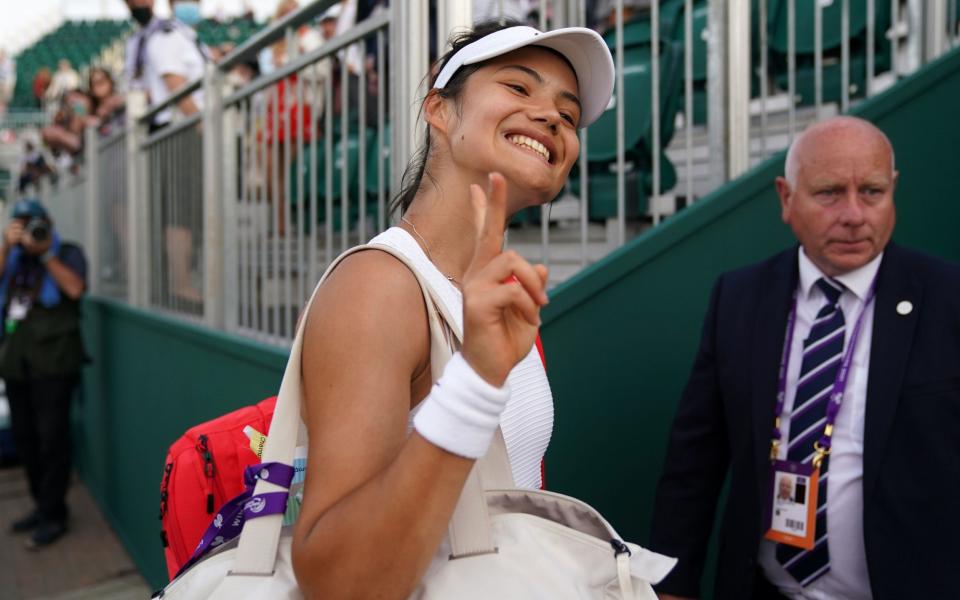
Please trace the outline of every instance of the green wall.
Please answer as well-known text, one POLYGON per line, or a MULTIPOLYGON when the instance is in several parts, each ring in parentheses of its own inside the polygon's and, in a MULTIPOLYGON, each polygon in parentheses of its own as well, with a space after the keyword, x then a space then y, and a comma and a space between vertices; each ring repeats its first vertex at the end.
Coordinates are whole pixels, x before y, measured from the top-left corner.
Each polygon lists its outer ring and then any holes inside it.
MULTIPOLYGON (((654 493, 675 408, 692 364, 711 286, 719 273, 760 260, 795 243, 791 232, 781 221, 773 181, 782 171, 782 153, 635 240, 558 288, 545 309, 543 335, 549 374, 556 405, 556 429, 547 458, 547 481, 551 489, 576 495, 597 507, 626 538, 646 543, 654 493)), ((960 197, 954 179, 960 163, 960 53, 954 52, 888 92, 859 106, 853 113, 876 123, 893 141, 900 178, 896 194, 898 217, 894 240, 952 260, 960 260, 960 197)))
MULTIPOLYGON (((548 487, 579 496, 598 507, 628 539, 645 542, 654 487, 660 470, 669 423, 692 361, 710 285, 720 272, 752 262, 793 243, 789 231, 780 222, 772 181, 782 168, 779 155, 637 239, 556 290, 545 313, 543 333, 551 382, 556 400, 556 430, 547 459, 548 487)), ((96 297, 85 302, 84 331, 94 363, 85 372, 81 406, 77 414, 77 464, 82 476, 147 579, 157 588, 166 581, 157 520, 161 469, 167 446, 190 426, 275 393, 286 357, 282 351, 96 297)), ((960 105, 960 55, 956 52, 921 71, 891 91, 864 104, 855 112, 877 123, 894 141, 901 178, 898 193, 899 219, 896 240, 953 259, 960 259, 960 202, 950 182, 960 162, 960 122, 955 113, 960 105)))
POLYGON ((159 486, 166 449, 189 427, 276 393, 286 359, 285 352, 159 315, 144 312, 110 300, 90 299, 84 304, 84 337, 94 362, 85 371, 76 427, 77 464, 80 474, 147 580, 157 589, 166 582, 166 570, 159 536, 159 486))

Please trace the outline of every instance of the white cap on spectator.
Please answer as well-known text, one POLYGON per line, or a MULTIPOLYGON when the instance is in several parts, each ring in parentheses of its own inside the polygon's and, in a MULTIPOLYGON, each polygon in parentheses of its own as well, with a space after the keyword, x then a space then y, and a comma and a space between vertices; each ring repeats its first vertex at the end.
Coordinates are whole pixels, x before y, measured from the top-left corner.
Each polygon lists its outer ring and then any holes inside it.
POLYGON ((591 29, 577 27, 565 28, 544 32, 528 26, 515 26, 496 31, 460 49, 447 62, 436 79, 433 88, 444 88, 457 71, 463 66, 485 61, 529 45, 546 47, 560 53, 570 62, 577 78, 582 112, 579 126, 583 128, 595 121, 606 109, 613 91, 615 72, 612 56, 603 38, 591 29))
POLYGON ((341 3, 338 3, 333 5, 329 8, 321 15, 320 19, 321 21, 328 20, 335 20, 339 19, 342 9, 341 3))

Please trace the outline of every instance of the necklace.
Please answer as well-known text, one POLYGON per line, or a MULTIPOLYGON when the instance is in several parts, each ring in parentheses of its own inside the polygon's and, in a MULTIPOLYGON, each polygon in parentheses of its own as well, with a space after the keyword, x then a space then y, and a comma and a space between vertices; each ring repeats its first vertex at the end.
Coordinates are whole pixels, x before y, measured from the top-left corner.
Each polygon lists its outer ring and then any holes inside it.
MULTIPOLYGON (((405 223, 411 227, 413 232, 422 243, 430 261, 439 269, 439 267, 432 255, 431 246, 419 232, 414 224, 404 216, 401 216, 401 221, 405 223)), ((446 274, 441 271, 441 274, 449 281, 459 287, 460 283, 452 276, 446 274)))

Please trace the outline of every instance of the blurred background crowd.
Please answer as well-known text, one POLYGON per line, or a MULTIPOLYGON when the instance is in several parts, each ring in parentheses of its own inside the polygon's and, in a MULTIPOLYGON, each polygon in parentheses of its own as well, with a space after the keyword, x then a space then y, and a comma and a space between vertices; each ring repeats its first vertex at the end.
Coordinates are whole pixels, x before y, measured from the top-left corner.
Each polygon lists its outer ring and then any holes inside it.
MULTIPOLYGON (((106 136, 124 119, 125 93, 131 87, 130 74, 124 70, 125 40, 137 30, 132 20, 101 20, 67 21, 16 56, 0 47, 0 120, 13 126, 0 129, 0 143, 17 143, 22 157, 16 189, 20 194, 27 192, 43 177, 76 170, 83 151, 83 131, 89 124, 106 136), (38 125, 39 135, 22 132, 14 126, 25 119, 38 125)), ((198 0, 170 0, 169 12, 159 11, 193 29, 209 60, 218 61, 265 26, 298 9, 307 0, 277 0, 269 18, 259 20, 248 0, 241 15, 225 16, 221 10, 203 16, 198 0)), ((387 7, 390 0, 343 0, 310 24, 302 26, 296 36, 297 55, 316 49, 325 41, 387 7)), ((364 56, 356 47, 314 67, 314 78, 334 77, 334 115, 340 112, 340 69, 348 68, 352 99, 359 70, 365 69, 367 94, 376 94, 377 85, 374 47, 364 56)), ((265 49, 257 60, 237 64, 229 75, 227 83, 235 89, 289 61, 288 41, 280 41, 265 49)), ((537 25, 540 21, 538 0, 474 0, 475 21, 500 15, 537 25)), ((587 19, 599 32, 611 28, 615 19, 613 0, 588 0, 587 19)), ((625 0, 623 20, 628 21, 635 11, 648 8, 649 0, 625 0)), ((431 44, 431 54, 436 55, 435 42, 431 44)), ((368 102, 371 111, 376 103, 368 102)))

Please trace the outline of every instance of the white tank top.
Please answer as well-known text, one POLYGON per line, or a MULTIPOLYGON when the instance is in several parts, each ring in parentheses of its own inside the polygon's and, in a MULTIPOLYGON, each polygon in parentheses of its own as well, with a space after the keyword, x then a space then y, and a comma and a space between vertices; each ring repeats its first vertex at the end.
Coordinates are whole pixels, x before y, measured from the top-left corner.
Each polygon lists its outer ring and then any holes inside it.
MULTIPOLYGON (((501 426, 516 487, 541 488, 541 463, 552 434, 554 412, 552 395, 546 373, 536 347, 514 367, 507 379, 511 393, 501 417, 501 426)), ((461 292, 432 263, 416 240, 405 230, 399 227, 393 227, 373 238, 370 242, 390 246, 408 258, 437 294, 462 332, 463 324, 463 301, 461 292)), ((412 431, 412 419, 416 412, 416 407, 411 413, 409 426, 412 431)))

